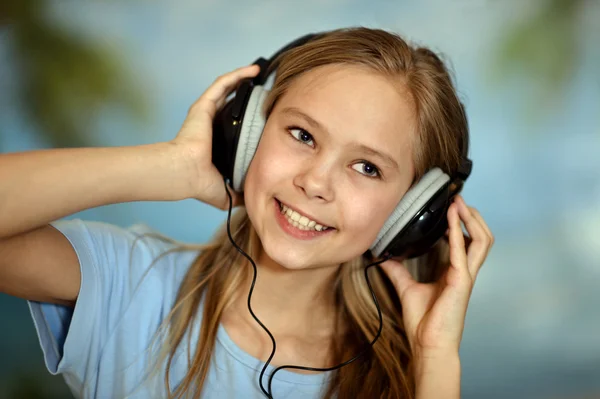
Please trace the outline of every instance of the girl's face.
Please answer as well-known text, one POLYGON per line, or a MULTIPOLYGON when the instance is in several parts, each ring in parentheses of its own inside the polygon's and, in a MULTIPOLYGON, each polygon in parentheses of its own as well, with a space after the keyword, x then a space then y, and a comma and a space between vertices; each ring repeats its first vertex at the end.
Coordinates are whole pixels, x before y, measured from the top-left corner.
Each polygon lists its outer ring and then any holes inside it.
POLYGON ((261 240, 265 257, 288 269, 299 269, 334 266, 364 253, 373 243, 384 223, 409 187, 414 175, 412 153, 415 124, 414 112, 408 93, 403 94, 390 79, 356 66, 330 65, 314 69, 298 77, 276 104, 268 120, 255 155, 250 165, 245 184, 245 203, 249 217, 261 240), (319 225, 328 227, 319 232, 319 225))

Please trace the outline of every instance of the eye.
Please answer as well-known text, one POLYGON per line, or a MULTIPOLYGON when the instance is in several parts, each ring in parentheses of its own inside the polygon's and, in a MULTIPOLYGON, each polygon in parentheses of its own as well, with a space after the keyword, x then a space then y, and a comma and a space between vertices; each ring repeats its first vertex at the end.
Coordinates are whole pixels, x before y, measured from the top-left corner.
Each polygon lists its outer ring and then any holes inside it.
POLYGON ((308 145, 313 146, 314 143, 312 135, 305 130, 297 127, 289 127, 288 130, 295 140, 308 145), (313 144, 309 143, 313 142, 313 144))
POLYGON ((368 177, 375 178, 380 178, 381 176, 378 168, 374 165, 368 162, 364 161, 362 161, 352 166, 352 168, 356 170, 360 173, 368 177))

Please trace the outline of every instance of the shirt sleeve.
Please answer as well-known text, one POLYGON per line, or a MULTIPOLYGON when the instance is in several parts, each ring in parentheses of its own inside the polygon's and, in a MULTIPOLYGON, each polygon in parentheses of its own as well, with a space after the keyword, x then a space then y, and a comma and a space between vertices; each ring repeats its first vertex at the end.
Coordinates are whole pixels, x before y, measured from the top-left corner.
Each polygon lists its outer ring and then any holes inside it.
POLYGON ((45 364, 51 374, 65 374, 66 381, 72 387, 81 386, 88 377, 96 373, 104 345, 120 320, 141 282, 147 278, 157 280, 165 276, 157 276, 151 267, 153 260, 168 249, 170 245, 156 239, 148 239, 143 225, 135 225, 126 229, 106 223, 85 221, 77 219, 53 222, 52 226, 58 230, 69 240, 78 257, 81 273, 81 284, 78 296, 74 307, 30 301, 28 303, 43 353, 45 364))

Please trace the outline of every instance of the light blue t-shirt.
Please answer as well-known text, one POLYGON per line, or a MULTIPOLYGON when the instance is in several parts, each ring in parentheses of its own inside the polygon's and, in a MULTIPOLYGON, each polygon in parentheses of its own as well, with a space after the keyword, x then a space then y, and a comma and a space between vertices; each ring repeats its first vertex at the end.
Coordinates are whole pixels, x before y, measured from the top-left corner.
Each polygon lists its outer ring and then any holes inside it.
MULTIPOLYGON (((151 349, 151 342, 162 321, 166 318, 175 302, 179 286, 186 272, 198 253, 192 250, 178 251, 158 257, 174 245, 152 236, 141 236, 151 231, 146 225, 135 225, 125 229, 110 224, 78 220, 63 220, 52 223, 70 242, 77 253, 81 270, 81 288, 74 308, 53 304, 28 301, 49 373, 62 375, 76 397, 91 398, 159 398, 165 396, 164 371, 152 380, 145 378, 149 363, 157 353, 151 349)), ((230 338, 221 324, 218 331, 210 369, 202 391, 202 399, 265 398, 258 384, 258 377, 264 363, 240 349, 230 338)), ((305 375, 282 369, 273 378, 273 399, 320 398, 325 389, 329 373, 305 375)), ((170 387, 174 390, 187 372, 188 339, 184 338, 171 367, 170 387)), ((263 379, 263 385, 267 387, 268 377, 275 367, 269 366, 263 379)), ((196 338, 201 320, 200 314, 191 336, 196 338)), ((189 350, 194 353, 196 340, 192 337, 189 350)))

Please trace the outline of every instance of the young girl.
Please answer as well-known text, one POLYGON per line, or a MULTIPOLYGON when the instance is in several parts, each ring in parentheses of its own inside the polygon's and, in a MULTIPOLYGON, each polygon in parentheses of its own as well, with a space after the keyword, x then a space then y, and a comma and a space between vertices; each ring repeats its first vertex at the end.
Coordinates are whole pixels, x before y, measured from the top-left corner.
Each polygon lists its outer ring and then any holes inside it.
POLYGON ((159 397, 230 398, 460 398, 459 348, 468 301, 478 272, 494 240, 483 218, 457 195, 447 211, 448 231, 425 255, 412 259, 388 260, 366 271, 368 250, 405 195, 430 170, 437 167, 450 176, 457 172, 468 137, 466 117, 444 64, 428 49, 411 47, 397 35, 376 29, 355 28, 331 31, 283 53, 279 59, 272 89, 258 105, 266 122, 239 192, 228 189, 211 159, 213 120, 239 82, 260 73, 256 64, 220 76, 192 106, 178 136, 168 142, 130 147, 59 149, 0 155, 0 291, 27 299, 50 373, 63 375, 75 396, 89 398, 159 397), (237 208, 229 229, 223 228, 211 243, 203 246, 184 245, 161 237, 140 224, 125 229, 103 223, 58 219, 88 208, 127 201, 197 199, 225 211, 231 204, 237 208), (426 284, 412 277, 422 270, 433 270, 443 264, 439 278, 426 284), (275 370, 283 365, 307 366, 275 370), (467 246, 460 222, 468 232, 467 246), (353 362, 333 369, 360 354, 353 362))

